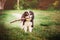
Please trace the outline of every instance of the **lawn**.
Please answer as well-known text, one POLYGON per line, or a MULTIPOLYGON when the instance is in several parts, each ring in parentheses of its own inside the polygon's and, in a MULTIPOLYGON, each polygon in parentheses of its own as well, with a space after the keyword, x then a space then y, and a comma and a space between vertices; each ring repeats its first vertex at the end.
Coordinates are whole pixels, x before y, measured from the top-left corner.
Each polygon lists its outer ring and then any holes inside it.
POLYGON ((3 40, 57 40, 55 39, 59 40, 58 39, 60 36, 60 12, 55 10, 56 11, 51 11, 37 10, 31 10, 33 11, 35 16, 33 17, 35 17, 34 20, 34 25, 33 32, 31 33, 27 32, 26 34, 24 31, 25 30, 20 29, 20 21, 18 21, 14 23, 10 24, 10 22, 14 20, 19 19, 21 14, 23 14, 25 10, 6 10, 2 11, 2 13, 0 15, 0 39, 3 40))

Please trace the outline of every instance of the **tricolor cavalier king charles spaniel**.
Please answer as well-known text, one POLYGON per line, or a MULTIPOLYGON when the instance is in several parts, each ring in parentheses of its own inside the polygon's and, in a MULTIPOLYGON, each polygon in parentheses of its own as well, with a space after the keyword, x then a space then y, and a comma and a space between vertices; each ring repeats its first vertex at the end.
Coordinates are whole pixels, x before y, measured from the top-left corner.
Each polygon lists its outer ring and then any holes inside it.
POLYGON ((27 31, 32 32, 33 26, 34 26, 33 23, 34 25, 33 19, 34 21, 34 13, 32 11, 28 11, 30 12, 25 11, 22 16, 21 19, 24 31, 27 32, 27 31), (29 29, 29 30, 28 31, 28 29, 29 29))
POLYGON ((21 19, 17 20, 15 20, 9 23, 13 23, 17 21, 21 21, 22 27, 21 25, 22 29, 24 29, 25 32, 30 31, 28 32, 32 32, 32 30, 34 26, 33 24, 34 24, 33 20, 34 22, 34 13, 31 11, 26 11, 22 14, 21 19), (28 31, 28 29, 29 29, 29 30, 28 31))

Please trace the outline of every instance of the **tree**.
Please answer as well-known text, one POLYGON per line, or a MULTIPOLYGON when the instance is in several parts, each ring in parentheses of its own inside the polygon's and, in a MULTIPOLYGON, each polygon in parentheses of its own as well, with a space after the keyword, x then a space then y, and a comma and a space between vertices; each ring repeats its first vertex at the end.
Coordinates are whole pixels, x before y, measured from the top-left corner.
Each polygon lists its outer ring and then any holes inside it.
POLYGON ((17 0, 17 8, 19 11, 19 0, 17 0))
MULTIPOLYGON (((4 10, 7 10, 14 9, 14 6, 17 0, 6 0, 6 2, 4 4, 4 10)), ((3 0, 3 1, 4 1, 5 0, 3 0)))
POLYGON ((38 8, 36 7, 38 2, 36 1, 38 0, 20 0, 20 9, 30 9, 28 8, 33 9, 38 8))
POLYGON ((4 5, 6 1, 6 0, 0 0, 0 10, 3 10, 4 9, 4 5))

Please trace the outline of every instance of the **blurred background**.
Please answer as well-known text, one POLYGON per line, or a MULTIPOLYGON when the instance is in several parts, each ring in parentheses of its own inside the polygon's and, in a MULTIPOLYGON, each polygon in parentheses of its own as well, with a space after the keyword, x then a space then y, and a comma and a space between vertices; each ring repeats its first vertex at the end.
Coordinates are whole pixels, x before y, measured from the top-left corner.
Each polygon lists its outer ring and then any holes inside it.
POLYGON ((39 9, 43 10, 52 9, 58 9, 56 10, 60 9, 60 0, 12 0, 14 1, 10 0, 0 0, 0 9, 4 10, 9 9, 7 10, 14 9, 39 9))
POLYGON ((60 0, 0 0, 0 40, 60 40, 60 0), (25 31, 21 29, 20 26, 21 22, 19 21, 15 22, 11 24, 9 23, 12 21, 18 19, 20 19, 22 14, 26 11, 26 10, 30 11, 29 10, 33 11, 35 16, 33 17, 35 17, 34 20, 34 25, 33 32, 32 33, 26 32, 28 33, 23 32, 25 31))

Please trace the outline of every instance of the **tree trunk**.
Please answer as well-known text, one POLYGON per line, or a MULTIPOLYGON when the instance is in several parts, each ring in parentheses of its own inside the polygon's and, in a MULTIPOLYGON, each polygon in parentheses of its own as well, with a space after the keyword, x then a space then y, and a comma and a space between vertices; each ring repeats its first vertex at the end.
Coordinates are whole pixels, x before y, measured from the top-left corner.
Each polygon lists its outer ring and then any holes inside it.
POLYGON ((6 1, 6 0, 0 0, 0 10, 3 10, 4 9, 4 5, 6 1))
POLYGON ((4 9, 6 10, 10 10, 14 9, 15 3, 16 5, 17 0, 6 0, 5 4, 4 5, 4 9))
POLYGON ((17 8, 19 11, 19 0, 17 0, 17 8))

